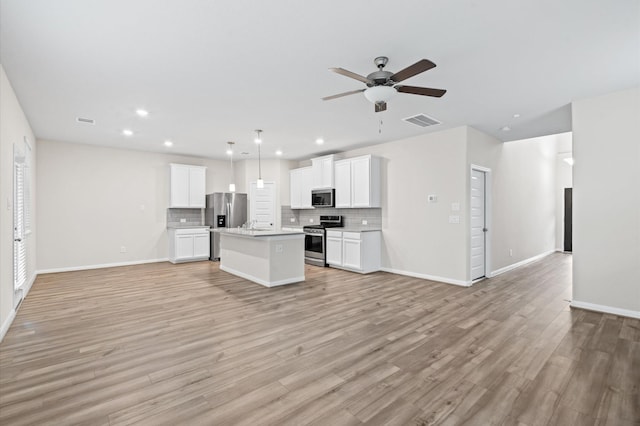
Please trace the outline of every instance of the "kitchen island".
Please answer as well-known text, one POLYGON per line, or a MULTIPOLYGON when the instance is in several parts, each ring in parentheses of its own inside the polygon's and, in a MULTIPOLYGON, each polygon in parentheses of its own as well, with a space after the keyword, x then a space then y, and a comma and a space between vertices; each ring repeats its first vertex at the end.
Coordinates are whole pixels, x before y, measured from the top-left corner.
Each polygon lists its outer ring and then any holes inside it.
POLYGON ((249 280, 267 287, 271 287, 304 281, 304 233, 300 231, 270 230, 254 230, 234 228, 215 228, 210 231, 220 233, 220 269, 227 272, 249 280))

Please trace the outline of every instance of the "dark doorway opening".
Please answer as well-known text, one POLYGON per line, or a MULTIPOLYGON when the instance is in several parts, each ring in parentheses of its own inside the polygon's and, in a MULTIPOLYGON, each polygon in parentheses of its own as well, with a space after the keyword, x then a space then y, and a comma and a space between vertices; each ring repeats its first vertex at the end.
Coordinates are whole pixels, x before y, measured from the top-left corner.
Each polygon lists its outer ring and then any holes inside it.
POLYGON ((564 252, 572 252, 572 188, 565 188, 564 191, 564 252))

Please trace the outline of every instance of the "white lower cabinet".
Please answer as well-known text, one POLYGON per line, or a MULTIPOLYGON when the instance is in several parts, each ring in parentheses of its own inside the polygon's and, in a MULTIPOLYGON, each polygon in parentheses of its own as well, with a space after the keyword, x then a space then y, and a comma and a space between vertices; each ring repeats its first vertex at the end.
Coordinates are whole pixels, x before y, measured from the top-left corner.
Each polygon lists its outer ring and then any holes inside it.
POLYGON ((326 247, 326 260, 329 265, 361 273, 367 273, 380 270, 381 231, 372 231, 356 232, 327 230, 326 247))
POLYGON ((181 228, 179 229, 169 229, 169 259, 172 263, 176 263, 201 260, 205 260, 209 258, 210 254, 210 232, 208 228, 181 228))
POLYGON ((339 235, 338 237, 334 236, 330 237, 329 235, 329 231, 327 231, 326 244, 326 262, 331 265, 342 266, 342 239, 341 232, 337 231, 332 231, 339 235))

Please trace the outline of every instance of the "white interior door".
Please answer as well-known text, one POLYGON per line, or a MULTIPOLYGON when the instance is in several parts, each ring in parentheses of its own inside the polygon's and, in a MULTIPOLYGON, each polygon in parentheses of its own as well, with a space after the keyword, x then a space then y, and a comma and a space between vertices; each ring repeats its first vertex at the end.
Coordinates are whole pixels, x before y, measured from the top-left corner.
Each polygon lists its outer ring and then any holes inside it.
POLYGON ((256 226, 260 228, 265 228, 274 229, 276 224, 276 213, 275 209, 276 203, 276 199, 275 182, 265 182, 263 188, 257 188, 256 182, 251 182, 250 187, 250 220, 251 222, 255 221, 256 226))
POLYGON ((470 209, 471 243, 471 280, 479 279, 486 276, 486 234, 487 230, 486 223, 486 173, 472 168, 471 173, 471 192, 470 209))
POLYGON ((25 218, 25 199, 26 165, 25 150, 15 147, 14 152, 13 201, 13 213, 14 235, 13 255, 14 289, 18 290, 26 283, 26 270, 27 266, 26 247, 25 218))

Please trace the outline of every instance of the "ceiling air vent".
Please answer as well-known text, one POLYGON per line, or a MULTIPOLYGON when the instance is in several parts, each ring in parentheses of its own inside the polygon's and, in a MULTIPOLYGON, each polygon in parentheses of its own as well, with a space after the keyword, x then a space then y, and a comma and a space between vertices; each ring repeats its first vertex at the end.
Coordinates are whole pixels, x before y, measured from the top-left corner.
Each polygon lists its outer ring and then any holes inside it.
POLYGON ((435 125, 441 124, 441 122, 435 119, 424 114, 420 114, 405 118, 402 120, 422 127, 427 127, 435 125))
POLYGON ((76 119, 77 122, 81 123, 94 125, 95 124, 95 120, 93 119, 78 117, 76 119))

